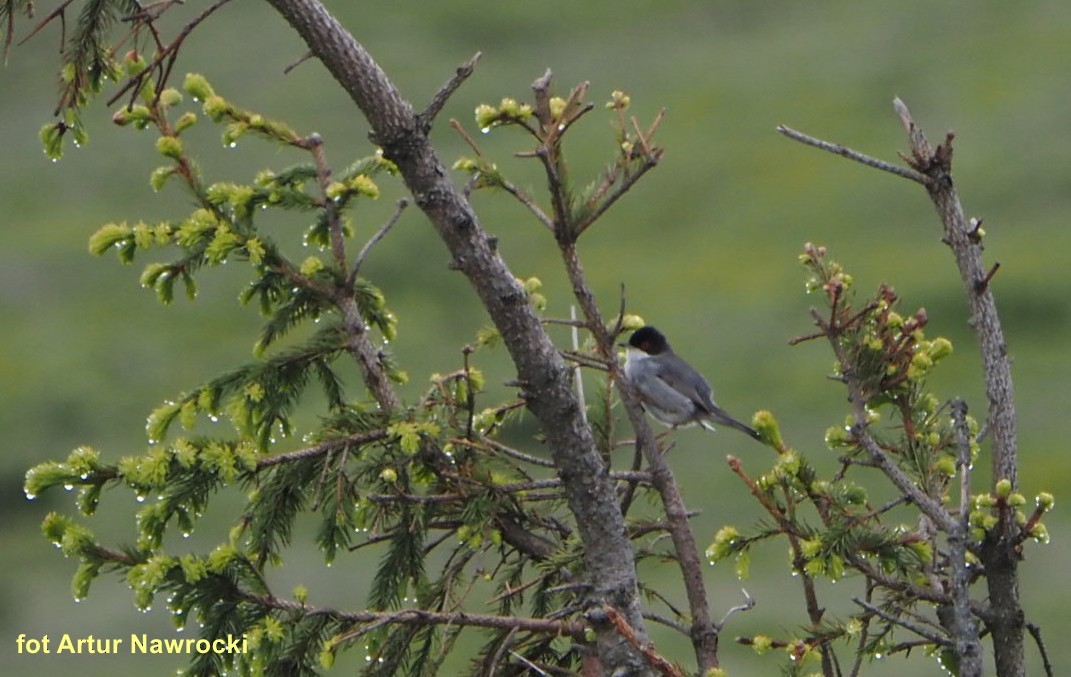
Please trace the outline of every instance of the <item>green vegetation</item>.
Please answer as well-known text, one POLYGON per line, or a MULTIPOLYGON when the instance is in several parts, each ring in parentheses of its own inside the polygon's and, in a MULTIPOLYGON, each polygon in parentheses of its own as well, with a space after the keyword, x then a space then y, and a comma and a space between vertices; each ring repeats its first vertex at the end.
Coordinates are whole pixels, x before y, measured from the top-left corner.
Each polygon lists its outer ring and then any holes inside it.
MULTIPOLYGON (((1053 442, 1064 438, 1068 277, 1062 273, 1071 234, 1063 227, 1071 202, 1066 186, 1064 78, 1071 10, 1053 0, 1022 7, 917 1, 880 8, 827 3, 772 8, 733 3, 552 3, 476 8, 460 3, 335 8, 413 100, 422 101, 476 48, 485 52, 479 71, 449 103, 434 136, 449 159, 470 151, 442 120, 470 120, 476 103, 526 94, 528 83, 550 65, 561 84, 588 78, 598 101, 620 87, 633 93, 644 119, 667 107, 660 135, 666 158, 581 246, 590 279, 605 303, 626 283, 628 308, 669 331, 679 351, 710 377, 720 401, 734 411, 772 408, 786 437, 821 466, 825 431, 843 419, 837 386, 821 381, 830 368, 828 353, 809 345, 790 349, 786 341, 811 329, 795 256, 804 240, 829 242, 867 290, 886 280, 911 306, 928 308, 932 335, 949 335, 957 350, 933 375, 935 390, 983 405, 958 279, 928 204, 914 189, 789 144, 772 131, 782 121, 888 158, 903 144, 888 102, 895 93, 905 98, 931 131, 957 129, 957 176, 967 208, 985 220, 990 251, 1003 265, 994 283, 1015 358, 1025 488, 1061 490, 1071 478, 1071 464, 1053 442)), ((126 586, 100 582, 88 603, 73 607, 67 582, 73 570, 41 541, 38 526, 43 510, 67 506, 59 495, 26 504, 20 491, 26 467, 88 443, 110 462, 145 449, 143 423, 155 406, 250 358, 248 338, 261 328, 256 309, 239 306, 233 291, 249 281, 248 267, 226 266, 199 274, 199 300, 191 307, 180 291, 168 309, 136 285, 134 272, 86 255, 85 242, 104 222, 117 224, 94 241, 99 249, 156 236, 135 221, 191 212, 188 198, 147 169, 182 150, 112 126, 102 106, 84 114, 89 146, 50 164, 36 136, 55 98, 41 65, 56 63, 48 32, 14 50, 0 78, 6 150, 0 163, 0 307, 6 317, 0 339, 0 426, 4 431, 5 580, 0 638, 11 648, 18 633, 56 630, 112 636, 170 627, 166 613, 137 614, 126 586)), ((266 6, 224 9, 226 20, 204 25, 179 63, 181 72, 203 70, 228 97, 321 134, 339 167, 372 152, 352 107, 314 61, 278 75, 305 50, 266 6)), ((457 360, 459 348, 486 323, 463 280, 446 268, 447 254, 416 210, 409 210, 364 270, 386 291, 401 328, 391 350, 409 373, 423 375, 457 360)), ((757 453, 732 436, 683 431, 670 458, 689 504, 705 511, 693 524, 700 539, 710 541, 723 523, 749 525, 763 516, 723 458, 757 453)), ((514 203, 478 194, 476 204, 519 276, 540 275, 549 313, 567 316, 568 280, 544 272, 557 269, 554 243, 514 203)), ((757 547, 749 563, 756 610, 734 618, 729 634, 749 635, 780 625, 791 631, 805 619, 783 617, 781 598, 798 610, 798 585, 773 578, 783 572, 784 549, 757 547)), ((215 193, 222 204, 251 204, 225 183, 248 181, 248 167, 281 166, 277 150, 197 124, 187 132, 204 164, 227 177, 215 193)), ((1054 636, 1067 605, 1055 581, 1066 521, 1058 510, 1045 520, 1055 539, 1048 552, 1023 566, 1025 607, 1054 636)), ((382 185, 383 194, 353 225, 365 238, 390 217, 399 187, 382 185)), ((739 599, 736 578, 719 566, 710 573, 712 597, 725 607, 739 599)), ((110 673, 171 670, 174 661, 99 658, 110 673)), ((293 563, 316 562, 316 525, 292 532, 293 563)), ((730 675, 766 674, 745 649, 726 647, 722 655, 730 675)), ((125 508, 103 504, 112 525, 102 540, 136 542, 125 508)), ((330 571, 318 587, 359 603, 351 572, 330 571)), ((492 392, 512 376, 502 352, 489 354, 484 376, 492 392)), ((74 661, 20 657, 18 665, 42 675, 69 672, 74 661)), ((578 173, 598 167, 600 138, 574 149, 578 173)), ((177 277, 158 268, 141 279, 165 298, 177 277)), ((241 245, 250 259, 271 251, 214 236, 217 252, 241 245)), ((515 149, 492 134, 479 142, 504 159, 515 149)), ((509 175, 538 187, 539 178, 518 160, 509 175)), ((1050 642, 1057 670, 1071 664, 1071 650, 1050 642)), ((226 538, 210 533, 191 537, 189 550, 226 538)), ((358 198, 363 184, 341 181, 336 190, 358 198)), ((416 399, 428 382, 410 382, 401 392, 416 399)), ((669 656, 688 650, 669 639, 658 647, 669 656)), ((298 409, 292 417, 307 424, 312 411, 298 409)), ((937 670, 931 659, 917 657, 921 670, 937 670)), ((290 226, 280 219, 268 226, 281 234, 290 226)), ((831 567, 830 552, 811 560, 831 567)), ((301 581, 272 581, 287 591, 301 581)))

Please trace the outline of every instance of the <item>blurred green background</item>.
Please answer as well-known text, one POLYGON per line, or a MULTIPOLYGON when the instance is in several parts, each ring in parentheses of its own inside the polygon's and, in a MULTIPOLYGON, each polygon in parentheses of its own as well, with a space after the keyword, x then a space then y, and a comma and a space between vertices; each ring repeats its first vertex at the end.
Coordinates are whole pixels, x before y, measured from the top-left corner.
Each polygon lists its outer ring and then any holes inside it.
MULTIPOLYGON (((587 272, 607 314, 616 310, 619 283, 627 284, 628 308, 667 332, 678 351, 708 375, 720 403, 743 418, 764 407, 777 413, 789 444, 828 464, 821 434, 846 414, 843 391, 825 378, 833 360, 824 345, 787 346, 787 340, 811 328, 797 255, 806 240, 824 244, 851 270, 863 294, 887 280, 905 297, 905 310, 928 309, 931 336, 948 335, 957 349, 931 379, 940 396, 965 396, 979 418, 985 412, 976 350, 967 326, 962 287, 922 188, 792 143, 773 132, 779 122, 891 160, 906 144, 889 102, 900 95, 935 141, 951 128, 957 132, 955 175, 968 213, 985 219, 987 258, 1002 264, 994 285, 1015 363, 1024 492, 1054 491, 1058 508, 1048 521, 1052 545, 1028 547, 1021 585, 1026 611, 1046 631, 1057 674, 1071 669, 1071 645, 1059 641, 1071 596, 1063 583, 1069 519, 1060 509, 1071 475, 1071 458, 1061 446, 1071 433, 1067 404, 1071 229, 1071 5, 1061 0, 864 3, 614 1, 516 3, 400 2, 332 2, 330 6, 419 108, 472 52, 484 52, 478 71, 450 101, 434 135, 445 162, 468 150, 444 122, 454 116, 470 127, 475 104, 529 95, 528 84, 550 66, 561 94, 581 80, 591 80, 591 100, 600 105, 614 88, 628 90, 641 122, 667 109, 659 137, 666 158, 580 244, 587 272)), ((27 502, 20 487, 27 467, 89 443, 110 459, 144 450, 144 418, 161 401, 249 358, 259 317, 235 302, 247 274, 239 265, 202 274, 199 300, 163 307, 136 283, 140 268, 87 255, 86 238, 105 221, 182 218, 190 205, 177 186, 154 195, 147 174, 160 163, 151 134, 113 128, 103 104, 87 113, 91 142, 54 164, 45 158, 36 135, 55 103, 58 29, 54 26, 14 52, 0 76, 0 441, 0 655, 9 674, 167 674, 182 663, 174 657, 16 657, 16 636, 170 634, 170 622, 162 610, 139 614, 122 582, 101 578, 85 601, 75 605, 68 589, 74 567, 40 536, 38 524, 48 510, 74 510, 62 491, 27 502)), ((317 62, 281 75, 306 49, 265 3, 229 4, 189 38, 175 74, 199 70, 227 99, 326 138, 328 158, 340 167, 370 151, 363 119, 317 62)), ((406 394, 415 397, 430 372, 457 368, 460 349, 487 320, 463 278, 446 267, 448 255, 418 211, 412 208, 367 262, 364 272, 383 287, 401 323, 393 351, 414 379, 406 394)), ((763 450, 728 430, 713 436, 682 430, 671 458, 690 506, 704 510, 693 526, 704 545, 723 522, 748 527, 761 515, 722 460, 732 452, 756 473, 770 461, 763 450)), ((790 634, 805 620, 799 586, 788 576, 785 550, 779 544, 755 552, 751 579, 740 584, 728 568, 708 571, 714 615, 738 602, 742 584, 755 596, 759 608, 734 618, 726 634, 790 634)), ((478 194, 474 202, 516 275, 543 279, 553 316, 567 316, 570 298, 552 238, 503 195, 478 194)), ((276 577, 281 593, 303 581, 313 602, 358 604, 374 561, 353 559, 326 570, 299 531, 288 568, 276 577)), ((212 180, 248 181, 260 168, 285 166, 304 158, 249 140, 224 151, 214 128, 204 120, 187 140, 212 180)), ((600 106, 574 134, 571 163, 580 184, 609 158, 612 134, 600 106)), ((107 494, 91 526, 107 542, 133 541, 133 496, 123 491, 107 494)), ((478 139, 518 184, 541 189, 535 166, 509 157, 526 142, 518 135, 498 132, 478 139)), ((733 676, 775 674, 780 657, 757 657, 724 639, 722 663, 733 676)), ((359 215, 358 228, 369 235, 389 214, 400 189, 383 181, 384 199, 359 215)), ((499 384, 511 376, 503 351, 480 354, 479 361, 499 384)), ((656 635, 661 651, 691 666, 692 653, 679 639, 656 635)), ((836 616, 852 610, 837 599, 857 589, 851 579, 824 591, 836 616)), ((188 547, 210 547, 226 533, 224 522, 199 530, 188 547)), ((918 674, 941 674, 934 660, 917 655, 910 660, 918 674)), ((900 661, 884 661, 866 674, 904 674, 900 661)), ((238 502, 225 494, 212 514, 224 519, 238 502)), ((666 565, 643 572, 673 582, 676 570, 666 565)), ((199 11, 204 3, 188 3, 168 25, 199 11)), ((1031 644, 1028 674, 1039 674, 1040 662, 1031 644)), ((354 655, 335 671, 346 675, 361 658, 354 655)))

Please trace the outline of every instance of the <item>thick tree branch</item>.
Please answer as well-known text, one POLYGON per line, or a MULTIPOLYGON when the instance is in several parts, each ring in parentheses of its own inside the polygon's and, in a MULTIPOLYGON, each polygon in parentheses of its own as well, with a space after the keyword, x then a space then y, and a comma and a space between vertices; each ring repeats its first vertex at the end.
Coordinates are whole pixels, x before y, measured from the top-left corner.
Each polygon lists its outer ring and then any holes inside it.
MULTIPOLYGON (((585 562, 596 596, 620 610, 631 627, 642 636, 644 627, 639 605, 633 555, 607 466, 598 455, 590 427, 582 420, 581 407, 572 388, 571 369, 560 356, 526 298, 525 292, 497 252, 462 192, 450 182, 415 113, 371 56, 316 0, 269 0, 270 4, 293 26, 369 120, 374 140, 397 165, 417 205, 425 213, 452 254, 454 267, 467 276, 499 331, 524 384, 527 405, 543 429, 584 545, 585 562)), ((600 657, 607 672, 647 670, 643 656, 608 627, 597 630, 600 657)))

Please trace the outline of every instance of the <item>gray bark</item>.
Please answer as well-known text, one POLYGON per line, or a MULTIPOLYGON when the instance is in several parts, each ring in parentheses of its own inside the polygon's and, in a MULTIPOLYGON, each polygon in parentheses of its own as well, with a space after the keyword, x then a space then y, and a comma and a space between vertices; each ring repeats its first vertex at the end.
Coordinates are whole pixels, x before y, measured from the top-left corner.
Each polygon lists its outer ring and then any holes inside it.
MULTIPOLYGON (((542 426, 583 542, 588 579, 593 587, 594 602, 605 602, 618 609, 642 641, 646 639, 637 593, 634 557, 607 467, 599 455, 572 384, 572 372, 550 340, 512 273, 499 255, 464 195, 449 179, 426 134, 431 121, 416 113, 369 54, 316 0, 269 0, 270 4, 292 25, 357 105, 370 123, 374 140, 398 167, 418 207, 424 212, 451 253, 453 266, 467 277, 497 327, 517 369, 529 409, 542 426)), ((649 670, 641 654, 609 627, 597 627, 599 654, 606 674, 641 674, 649 670)))

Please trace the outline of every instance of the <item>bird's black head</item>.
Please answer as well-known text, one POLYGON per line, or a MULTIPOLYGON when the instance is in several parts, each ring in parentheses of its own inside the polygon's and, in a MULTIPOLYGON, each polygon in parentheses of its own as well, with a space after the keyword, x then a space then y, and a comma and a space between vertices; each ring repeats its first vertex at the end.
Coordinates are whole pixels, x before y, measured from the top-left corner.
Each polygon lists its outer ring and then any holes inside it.
POLYGON ((628 345, 651 355, 656 355, 669 350, 669 345, 665 336, 655 328, 651 326, 644 326, 633 333, 628 341, 628 345))

